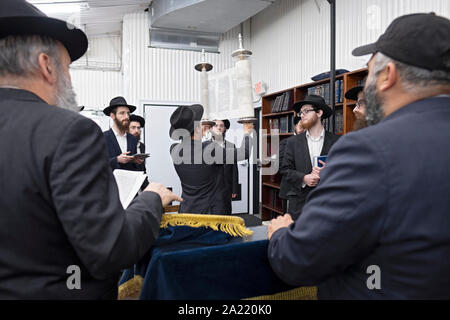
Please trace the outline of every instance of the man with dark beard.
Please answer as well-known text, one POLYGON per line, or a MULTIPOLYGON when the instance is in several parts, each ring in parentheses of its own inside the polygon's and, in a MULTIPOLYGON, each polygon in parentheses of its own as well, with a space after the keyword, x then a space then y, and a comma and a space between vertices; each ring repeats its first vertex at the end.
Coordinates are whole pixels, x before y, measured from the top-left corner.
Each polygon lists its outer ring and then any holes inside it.
POLYGON ((339 136, 325 131, 321 121, 331 116, 333 112, 322 97, 315 95, 308 95, 304 100, 294 104, 294 109, 301 118, 300 124, 306 131, 289 139, 286 143, 283 162, 280 170, 283 175, 283 179, 292 186, 291 193, 296 193, 289 196, 288 211, 294 219, 297 219, 301 214, 306 198, 310 191, 316 187, 320 179, 320 173, 322 169, 314 164, 314 158, 321 155, 326 155, 339 136))
POLYGON ((116 299, 118 278, 121 270, 136 263, 149 249, 159 233, 163 206, 179 198, 159 184, 152 184, 124 210, 120 201, 117 186, 108 164, 104 140, 101 130, 93 121, 79 114, 74 92, 71 88, 69 65, 85 53, 88 46, 86 35, 80 30, 60 20, 49 18, 25 0, 1 0, 0 5, 0 124, 0 147, 2 151, 0 164, 0 299, 116 299))
POLYGON ((113 169, 122 169, 134 171, 141 171, 141 165, 144 163, 145 159, 136 158, 131 156, 137 153, 137 145, 138 141, 136 137, 128 132, 130 120, 130 114, 136 110, 136 106, 128 105, 124 97, 115 97, 110 101, 110 105, 103 110, 104 114, 110 116, 113 121, 113 125, 111 129, 104 132, 104 135, 108 153, 110 166, 113 169))
POLYGON ((368 66, 368 76, 364 91, 367 102, 366 115, 369 127, 345 135, 334 145, 327 158, 327 165, 321 173, 321 183, 309 196, 301 217, 293 223, 288 214, 272 221, 268 228, 269 245, 268 256, 274 273, 293 286, 318 285, 318 299, 450 299, 450 293, 450 213, 450 178, 448 145, 450 140, 450 19, 432 14, 407 14, 394 20, 376 42, 353 50, 353 56, 372 54, 368 66))
POLYGON ((355 117, 355 121, 353 126, 353 130, 358 130, 367 127, 367 123, 365 118, 366 112, 366 101, 364 98, 364 94, 363 92, 364 86, 357 86, 348 90, 345 94, 345 98, 347 99, 356 101, 355 107, 353 109, 353 113, 355 117))

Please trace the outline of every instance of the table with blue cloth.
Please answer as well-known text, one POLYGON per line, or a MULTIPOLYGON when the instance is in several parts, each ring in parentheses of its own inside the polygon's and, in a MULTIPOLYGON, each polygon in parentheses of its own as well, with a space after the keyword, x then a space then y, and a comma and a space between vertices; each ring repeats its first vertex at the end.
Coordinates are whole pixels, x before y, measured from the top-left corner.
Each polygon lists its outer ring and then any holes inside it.
POLYGON ((206 227, 170 226, 161 230, 159 236, 151 250, 134 267, 124 271, 119 283, 119 299, 136 298, 147 300, 151 299, 180 300, 231 300, 249 298, 270 299, 281 294, 278 298, 293 298, 300 297, 314 299, 316 295, 316 288, 297 288, 291 287, 280 280, 271 269, 267 256, 268 243, 266 226, 251 227, 252 235, 237 237, 232 236, 228 233, 206 227))

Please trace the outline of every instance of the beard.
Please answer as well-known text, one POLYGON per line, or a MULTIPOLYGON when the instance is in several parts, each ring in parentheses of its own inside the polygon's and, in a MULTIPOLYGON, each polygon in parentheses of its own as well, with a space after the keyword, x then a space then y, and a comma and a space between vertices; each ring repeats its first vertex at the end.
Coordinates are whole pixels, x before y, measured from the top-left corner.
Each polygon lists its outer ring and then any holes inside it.
POLYGON ((302 127, 306 130, 308 130, 315 125, 318 120, 317 118, 311 118, 309 119, 301 120, 300 122, 302 127))
POLYGON ((58 80, 56 86, 56 105, 60 107, 71 111, 78 112, 79 110, 78 105, 76 101, 76 95, 73 89, 70 79, 65 76, 63 71, 58 68, 58 80))
POLYGON ((353 125, 353 130, 357 130, 362 129, 368 126, 367 121, 365 119, 357 118, 356 119, 353 125))
POLYGON ((123 132, 127 132, 129 127, 129 121, 127 120, 123 120, 121 121, 116 118, 115 117, 114 122, 119 130, 123 132))
POLYGON ((376 90, 376 77, 372 77, 369 79, 367 81, 364 91, 365 100, 367 100, 366 107, 366 120, 368 125, 374 125, 380 122, 384 118, 383 105, 383 100, 379 95, 376 90))
POLYGON ((360 112, 354 112, 355 117, 355 121, 353 125, 353 130, 358 130, 367 127, 368 125, 364 114, 360 112))

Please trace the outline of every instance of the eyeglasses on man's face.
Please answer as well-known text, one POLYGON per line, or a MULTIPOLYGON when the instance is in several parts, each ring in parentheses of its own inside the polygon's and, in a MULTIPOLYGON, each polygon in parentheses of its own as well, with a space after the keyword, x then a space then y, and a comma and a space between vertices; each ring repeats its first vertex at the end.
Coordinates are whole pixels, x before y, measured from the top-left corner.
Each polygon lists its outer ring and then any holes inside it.
POLYGON ((304 110, 299 112, 300 116, 307 115, 307 113, 311 112, 312 111, 316 111, 313 109, 306 109, 304 110))
POLYGON ((367 103, 367 101, 363 99, 361 99, 356 102, 356 107, 361 108, 365 107, 367 103))

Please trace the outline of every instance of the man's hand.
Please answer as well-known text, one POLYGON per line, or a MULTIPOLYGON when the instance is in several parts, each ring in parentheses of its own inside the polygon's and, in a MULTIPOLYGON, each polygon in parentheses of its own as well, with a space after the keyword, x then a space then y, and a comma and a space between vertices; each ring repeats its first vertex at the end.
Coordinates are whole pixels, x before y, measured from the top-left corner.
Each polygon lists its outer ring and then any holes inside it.
POLYGON ((237 196, 237 194, 232 194, 232 199, 235 199, 237 196))
POLYGON ((145 188, 144 192, 147 191, 151 191, 157 193, 160 197, 162 202, 162 206, 164 207, 168 206, 170 202, 175 201, 183 202, 183 199, 166 188, 161 184, 160 183, 152 182, 145 188))
POLYGON ((278 216, 276 219, 272 219, 269 225, 268 226, 268 239, 270 240, 274 232, 281 228, 284 228, 289 226, 290 225, 294 222, 290 214, 286 213, 286 214, 282 216, 278 216))
POLYGON ((254 128, 254 126, 252 122, 245 122, 243 123, 244 133, 247 134, 248 134, 252 132, 254 128))
POLYGON ((319 178, 320 180, 320 175, 321 171, 323 168, 324 167, 319 167, 315 166, 314 168, 313 166, 312 174, 317 175, 319 178))
POLYGON ((304 176, 303 179, 303 183, 310 187, 316 187, 320 179, 320 177, 318 174, 314 173, 314 169, 313 172, 310 174, 304 176))
POLYGON ((134 161, 133 162, 140 165, 141 163, 142 165, 145 161, 145 159, 143 158, 137 158, 133 157, 134 161))
POLYGON ((117 161, 120 163, 124 164, 129 163, 129 162, 134 161, 134 157, 127 155, 131 152, 129 151, 121 154, 117 157, 117 161))

